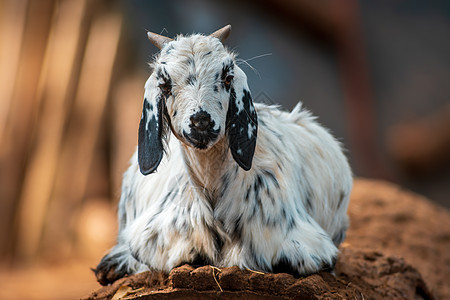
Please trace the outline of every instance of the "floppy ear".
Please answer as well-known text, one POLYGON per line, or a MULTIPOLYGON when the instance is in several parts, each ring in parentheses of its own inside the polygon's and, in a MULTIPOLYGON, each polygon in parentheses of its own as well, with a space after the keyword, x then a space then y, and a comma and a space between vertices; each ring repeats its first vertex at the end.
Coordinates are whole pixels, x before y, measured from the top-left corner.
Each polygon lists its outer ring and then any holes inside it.
POLYGON ((145 86, 145 90, 142 115, 139 126, 138 143, 138 161, 140 170, 142 174, 146 175, 150 174, 156 170, 163 156, 164 149, 163 142, 167 125, 165 121, 165 108, 164 97, 158 85, 157 79, 152 73, 145 86))
POLYGON ((258 124, 257 115, 255 110, 250 92, 248 88, 246 74, 236 66, 235 69, 234 83, 230 91, 230 100, 227 115, 226 125, 229 142, 231 152, 234 159, 243 169, 247 171, 251 169, 253 157, 256 145, 258 124))

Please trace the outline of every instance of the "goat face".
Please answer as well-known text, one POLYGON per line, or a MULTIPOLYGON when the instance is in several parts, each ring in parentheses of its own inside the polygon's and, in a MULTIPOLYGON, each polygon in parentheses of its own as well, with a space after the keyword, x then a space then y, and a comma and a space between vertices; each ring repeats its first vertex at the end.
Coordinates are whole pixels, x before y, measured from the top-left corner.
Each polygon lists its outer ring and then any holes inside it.
POLYGON ((138 155, 140 170, 145 175, 149 174, 156 170, 162 158, 164 150, 163 144, 169 129, 185 145, 200 151, 211 148, 220 140, 228 135, 228 144, 235 161, 245 170, 250 170, 256 142, 257 128, 257 118, 248 87, 245 73, 235 63, 235 55, 227 50, 223 45, 220 39, 213 36, 193 35, 186 37, 180 36, 163 44, 160 53, 153 63, 153 72, 147 81, 145 87, 144 106, 139 131, 138 155))
POLYGON ((178 138, 187 144, 198 149, 206 149, 212 146, 224 135, 225 127, 225 118, 227 109, 231 83, 234 78, 234 63, 233 56, 225 50, 219 40, 201 36, 187 38, 182 38, 167 45, 168 52, 163 50, 160 59, 167 63, 158 66, 159 70, 164 69, 167 75, 163 86, 168 85, 170 96, 166 98, 167 111, 169 115, 174 133, 178 138))

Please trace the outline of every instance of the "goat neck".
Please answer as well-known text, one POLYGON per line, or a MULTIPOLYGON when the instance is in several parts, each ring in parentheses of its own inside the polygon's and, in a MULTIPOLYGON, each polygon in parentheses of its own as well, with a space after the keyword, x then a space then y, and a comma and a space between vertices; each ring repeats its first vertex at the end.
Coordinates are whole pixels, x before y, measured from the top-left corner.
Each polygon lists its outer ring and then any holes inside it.
POLYGON ((210 204, 214 206, 219 196, 218 192, 221 188, 223 175, 226 173, 228 168, 233 160, 228 150, 228 142, 223 138, 210 148, 205 150, 199 150, 186 145, 182 144, 182 148, 183 158, 192 182, 196 187, 197 192, 202 194, 210 204))

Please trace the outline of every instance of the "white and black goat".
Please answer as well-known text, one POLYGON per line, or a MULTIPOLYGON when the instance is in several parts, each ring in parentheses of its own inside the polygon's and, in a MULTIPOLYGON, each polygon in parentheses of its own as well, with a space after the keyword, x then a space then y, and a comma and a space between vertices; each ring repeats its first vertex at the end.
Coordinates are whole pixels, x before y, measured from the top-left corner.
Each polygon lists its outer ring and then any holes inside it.
POLYGON ((227 26, 208 36, 198 34, 179 36, 174 40, 149 32, 149 39, 161 50, 152 63, 153 71, 146 83, 142 116, 139 127, 138 148, 124 177, 118 214, 119 228, 117 243, 101 261, 95 271, 100 284, 107 284, 125 275, 147 270, 156 270, 166 272, 185 263, 196 265, 210 264, 219 267, 237 266, 266 272, 286 272, 303 275, 333 268, 338 252, 337 246, 343 241, 348 225, 347 209, 352 183, 351 170, 339 144, 326 129, 316 122, 314 117, 299 104, 290 113, 281 111, 277 107, 253 103, 246 76, 236 63, 235 55, 222 44, 232 28, 227 26))

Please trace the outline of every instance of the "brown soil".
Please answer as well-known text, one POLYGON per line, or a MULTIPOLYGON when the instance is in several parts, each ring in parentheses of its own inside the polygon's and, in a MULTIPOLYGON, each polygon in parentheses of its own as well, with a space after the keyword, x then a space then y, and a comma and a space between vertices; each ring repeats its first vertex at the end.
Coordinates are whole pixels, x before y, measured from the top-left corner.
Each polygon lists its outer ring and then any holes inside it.
POLYGON ((450 213, 442 208, 436 207, 423 197, 402 190, 397 186, 383 182, 356 179, 349 210, 352 223, 346 242, 342 245, 340 254, 336 267, 336 276, 325 272, 298 279, 288 274, 264 274, 247 270, 243 271, 236 267, 220 269, 206 266, 195 269, 187 265, 172 270, 169 275, 147 272, 124 278, 117 281, 112 285, 104 287, 90 294, 86 299, 107 299, 123 297, 130 299, 152 299, 156 298, 171 299, 181 298, 186 299, 238 299, 285 299, 289 298, 308 299, 433 299, 433 295, 440 299, 450 299, 450 289, 447 283, 450 272, 450 213))
POLYGON ((349 245, 353 248, 368 249, 381 252, 386 255, 401 257, 419 271, 430 289, 440 299, 450 299, 450 212, 446 209, 436 205, 424 197, 403 189, 396 185, 381 181, 359 179, 355 181, 349 211, 351 223, 345 245, 349 245))

